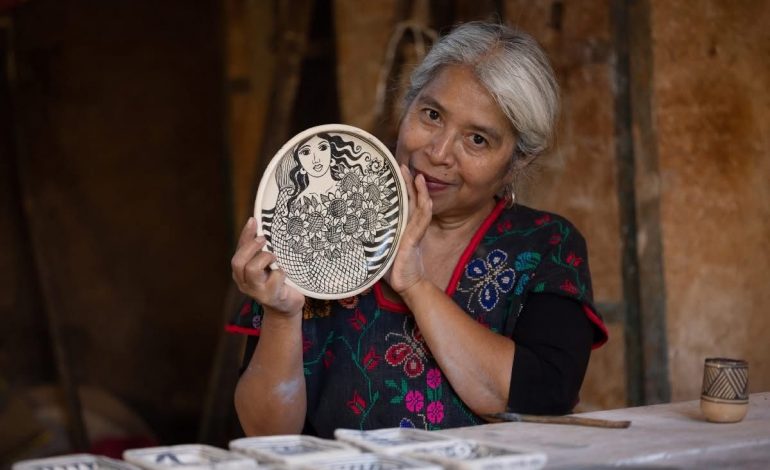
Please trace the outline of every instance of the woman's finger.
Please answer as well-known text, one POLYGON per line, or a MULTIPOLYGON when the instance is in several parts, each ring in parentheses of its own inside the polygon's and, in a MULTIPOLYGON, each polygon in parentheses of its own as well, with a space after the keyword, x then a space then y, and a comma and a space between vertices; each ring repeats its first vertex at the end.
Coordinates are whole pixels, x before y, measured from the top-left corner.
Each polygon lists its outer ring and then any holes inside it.
POLYGON ((271 271, 269 265, 275 261, 275 257, 272 253, 265 251, 260 251, 248 261, 244 267, 244 285, 253 288, 261 288, 263 284, 267 283, 271 271))
POLYGON ((415 244, 419 244, 425 233, 430 223, 432 216, 432 201, 423 175, 418 175, 414 180, 414 190, 416 194, 415 202, 413 212, 410 212, 410 224, 406 227, 410 232, 410 236, 415 244))
POLYGON ((243 286, 246 281, 246 274, 245 269, 249 262, 257 256, 265 245, 267 241, 262 237, 258 237, 246 242, 238 248, 231 260, 232 276, 238 286, 243 286))
POLYGON ((408 203, 408 212, 410 217, 416 205, 416 194, 414 184, 414 179, 411 174, 411 173, 406 165, 402 164, 400 166, 401 173, 404 180, 407 191, 408 203))
POLYGON ((256 221, 254 217, 250 217, 247 222, 244 226, 240 234, 236 250, 255 238, 256 236, 256 221))

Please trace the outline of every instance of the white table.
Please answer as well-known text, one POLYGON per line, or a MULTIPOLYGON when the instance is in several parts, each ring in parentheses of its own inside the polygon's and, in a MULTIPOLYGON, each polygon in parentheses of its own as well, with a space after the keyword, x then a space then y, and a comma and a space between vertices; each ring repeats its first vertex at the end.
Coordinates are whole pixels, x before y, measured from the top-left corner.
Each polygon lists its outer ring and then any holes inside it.
POLYGON ((582 416, 615 420, 631 420, 631 427, 624 429, 611 429, 566 425, 525 423, 499 423, 441 431, 442 434, 518 446, 545 452, 549 458, 546 468, 578 469, 607 467, 693 469, 711 468, 770 469, 770 392, 751 394, 747 416, 740 423, 720 424, 707 422, 700 414, 699 400, 578 414, 582 416))

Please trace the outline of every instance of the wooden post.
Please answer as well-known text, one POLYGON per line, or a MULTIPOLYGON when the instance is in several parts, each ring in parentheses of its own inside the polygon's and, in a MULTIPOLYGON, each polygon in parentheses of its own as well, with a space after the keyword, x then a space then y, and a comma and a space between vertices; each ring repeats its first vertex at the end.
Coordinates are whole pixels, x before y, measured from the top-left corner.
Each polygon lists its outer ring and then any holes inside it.
POLYGON ((665 307, 665 283, 663 278, 662 235, 660 227, 659 192, 655 183, 658 178, 656 140, 652 118, 652 58, 649 15, 650 4, 646 1, 632 2, 613 0, 612 5, 613 37, 616 48, 616 71, 615 135, 618 166, 618 192, 621 230, 623 289, 626 307, 624 327, 626 342, 627 395, 630 406, 668 402, 670 398, 670 381, 668 375, 668 354, 665 307), (636 240, 640 232, 647 234, 643 251, 636 240))

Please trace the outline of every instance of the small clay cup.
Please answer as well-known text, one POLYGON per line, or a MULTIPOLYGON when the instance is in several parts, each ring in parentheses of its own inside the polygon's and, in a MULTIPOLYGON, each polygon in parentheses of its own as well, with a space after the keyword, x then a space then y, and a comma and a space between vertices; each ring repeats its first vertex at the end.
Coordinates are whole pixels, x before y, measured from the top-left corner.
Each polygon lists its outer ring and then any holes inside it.
POLYGON ((740 359, 722 358, 707 358, 704 363, 703 384, 700 404, 701 410, 708 421, 719 423, 731 423, 741 421, 747 413, 749 400, 748 373, 748 362, 740 359))

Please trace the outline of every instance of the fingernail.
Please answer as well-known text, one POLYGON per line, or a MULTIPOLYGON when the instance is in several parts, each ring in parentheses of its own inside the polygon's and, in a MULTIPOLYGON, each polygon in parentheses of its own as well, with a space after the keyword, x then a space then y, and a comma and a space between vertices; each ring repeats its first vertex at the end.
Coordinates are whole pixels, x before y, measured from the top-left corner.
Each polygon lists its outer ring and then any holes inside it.
POLYGON ((249 226, 253 226, 255 223, 255 218, 252 216, 248 218, 247 225, 249 226))

